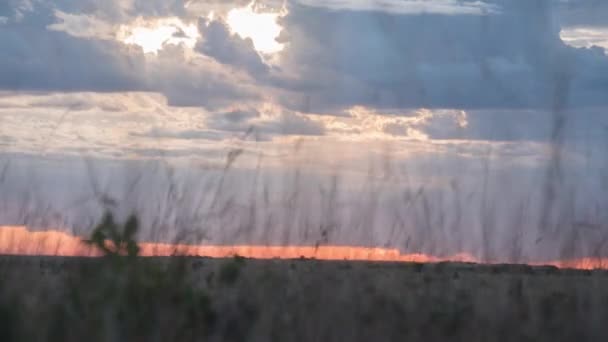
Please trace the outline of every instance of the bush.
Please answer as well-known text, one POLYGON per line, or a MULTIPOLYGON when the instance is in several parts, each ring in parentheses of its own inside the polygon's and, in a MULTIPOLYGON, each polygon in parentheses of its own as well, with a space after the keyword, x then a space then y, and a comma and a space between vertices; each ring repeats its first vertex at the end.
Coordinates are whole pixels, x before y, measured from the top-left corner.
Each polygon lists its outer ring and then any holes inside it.
POLYGON ((185 260, 180 258, 172 258, 168 265, 163 265, 156 259, 137 258, 139 251, 135 236, 139 227, 137 218, 133 215, 122 225, 115 222, 111 214, 106 214, 103 220, 95 229, 88 243, 100 249, 106 257, 83 263, 79 270, 70 273, 66 280, 64 294, 58 298, 53 310, 51 326, 49 333, 50 340, 73 341, 103 341, 110 340, 133 341, 139 340, 188 341, 197 341, 212 332, 216 316, 211 299, 204 290, 195 288, 189 280, 185 260))

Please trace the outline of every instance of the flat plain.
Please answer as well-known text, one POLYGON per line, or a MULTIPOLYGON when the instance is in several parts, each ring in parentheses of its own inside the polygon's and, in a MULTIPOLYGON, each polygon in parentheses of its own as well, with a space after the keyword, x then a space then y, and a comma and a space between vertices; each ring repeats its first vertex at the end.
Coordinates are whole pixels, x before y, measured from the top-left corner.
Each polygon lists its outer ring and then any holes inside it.
POLYGON ((2 256, 0 262, 0 340, 6 341, 258 341, 608 341, 608 272, 573 270, 521 265, 483 265, 463 263, 441 263, 433 264, 298 260, 257 260, 238 257, 226 259, 179 257, 151 258, 81 258, 2 256))

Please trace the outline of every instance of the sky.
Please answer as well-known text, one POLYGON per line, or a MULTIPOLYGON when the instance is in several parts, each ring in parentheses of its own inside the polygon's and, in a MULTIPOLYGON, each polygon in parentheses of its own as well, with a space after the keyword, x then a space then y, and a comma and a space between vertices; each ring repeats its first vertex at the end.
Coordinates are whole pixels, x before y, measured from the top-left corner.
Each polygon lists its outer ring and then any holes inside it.
POLYGON ((439 254, 466 251, 478 255, 505 257, 519 243, 527 254, 566 253, 591 253, 601 232, 578 228, 605 226, 604 196, 608 118, 608 2, 597 0, 292 0, 288 1, 192 0, 4 0, 0 8, 0 224, 86 226, 108 205, 136 210, 167 233, 177 226, 197 226, 204 211, 206 237, 214 242, 297 243, 328 242, 395 247, 439 254))

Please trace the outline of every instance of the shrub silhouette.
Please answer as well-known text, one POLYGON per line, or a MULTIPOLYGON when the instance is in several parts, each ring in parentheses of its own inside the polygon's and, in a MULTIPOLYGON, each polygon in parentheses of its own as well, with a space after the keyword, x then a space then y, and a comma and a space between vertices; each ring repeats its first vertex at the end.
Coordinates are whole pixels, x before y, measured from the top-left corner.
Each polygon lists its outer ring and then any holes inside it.
POLYGON ((104 216, 100 224, 98 224, 94 230, 90 239, 84 241, 88 244, 98 248, 107 256, 123 256, 136 257, 139 253, 140 249, 135 239, 135 236, 139 228, 139 221, 135 215, 131 215, 126 222, 122 225, 116 223, 112 214, 108 212, 104 216))
POLYGON ((109 340, 132 341, 197 341, 211 333, 216 317, 211 298, 206 291, 193 285, 190 280, 185 258, 175 257, 165 260, 153 258, 139 258, 139 248, 135 237, 139 228, 139 222, 135 214, 128 218, 124 224, 117 223, 111 213, 106 213, 86 242, 103 252, 104 258, 84 260, 79 270, 68 276, 65 285, 65 293, 56 300, 53 329, 49 330, 49 337, 53 340, 72 341, 105 341, 109 340), (64 326, 66 322, 70 322, 71 329, 64 326))

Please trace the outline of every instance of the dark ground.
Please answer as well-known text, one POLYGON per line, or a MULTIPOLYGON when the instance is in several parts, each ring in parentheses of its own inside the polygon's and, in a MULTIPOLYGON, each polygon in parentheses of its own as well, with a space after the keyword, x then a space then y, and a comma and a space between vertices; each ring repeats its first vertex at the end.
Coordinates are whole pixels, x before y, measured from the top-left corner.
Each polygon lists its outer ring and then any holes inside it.
POLYGON ((47 257, 6 257, 0 257, 0 341, 343 341, 608 341, 608 273, 600 271, 559 270, 555 268, 508 265, 487 266, 468 264, 410 264, 318 261, 314 260, 273 260, 182 258, 141 258, 111 257, 94 259, 47 257))

